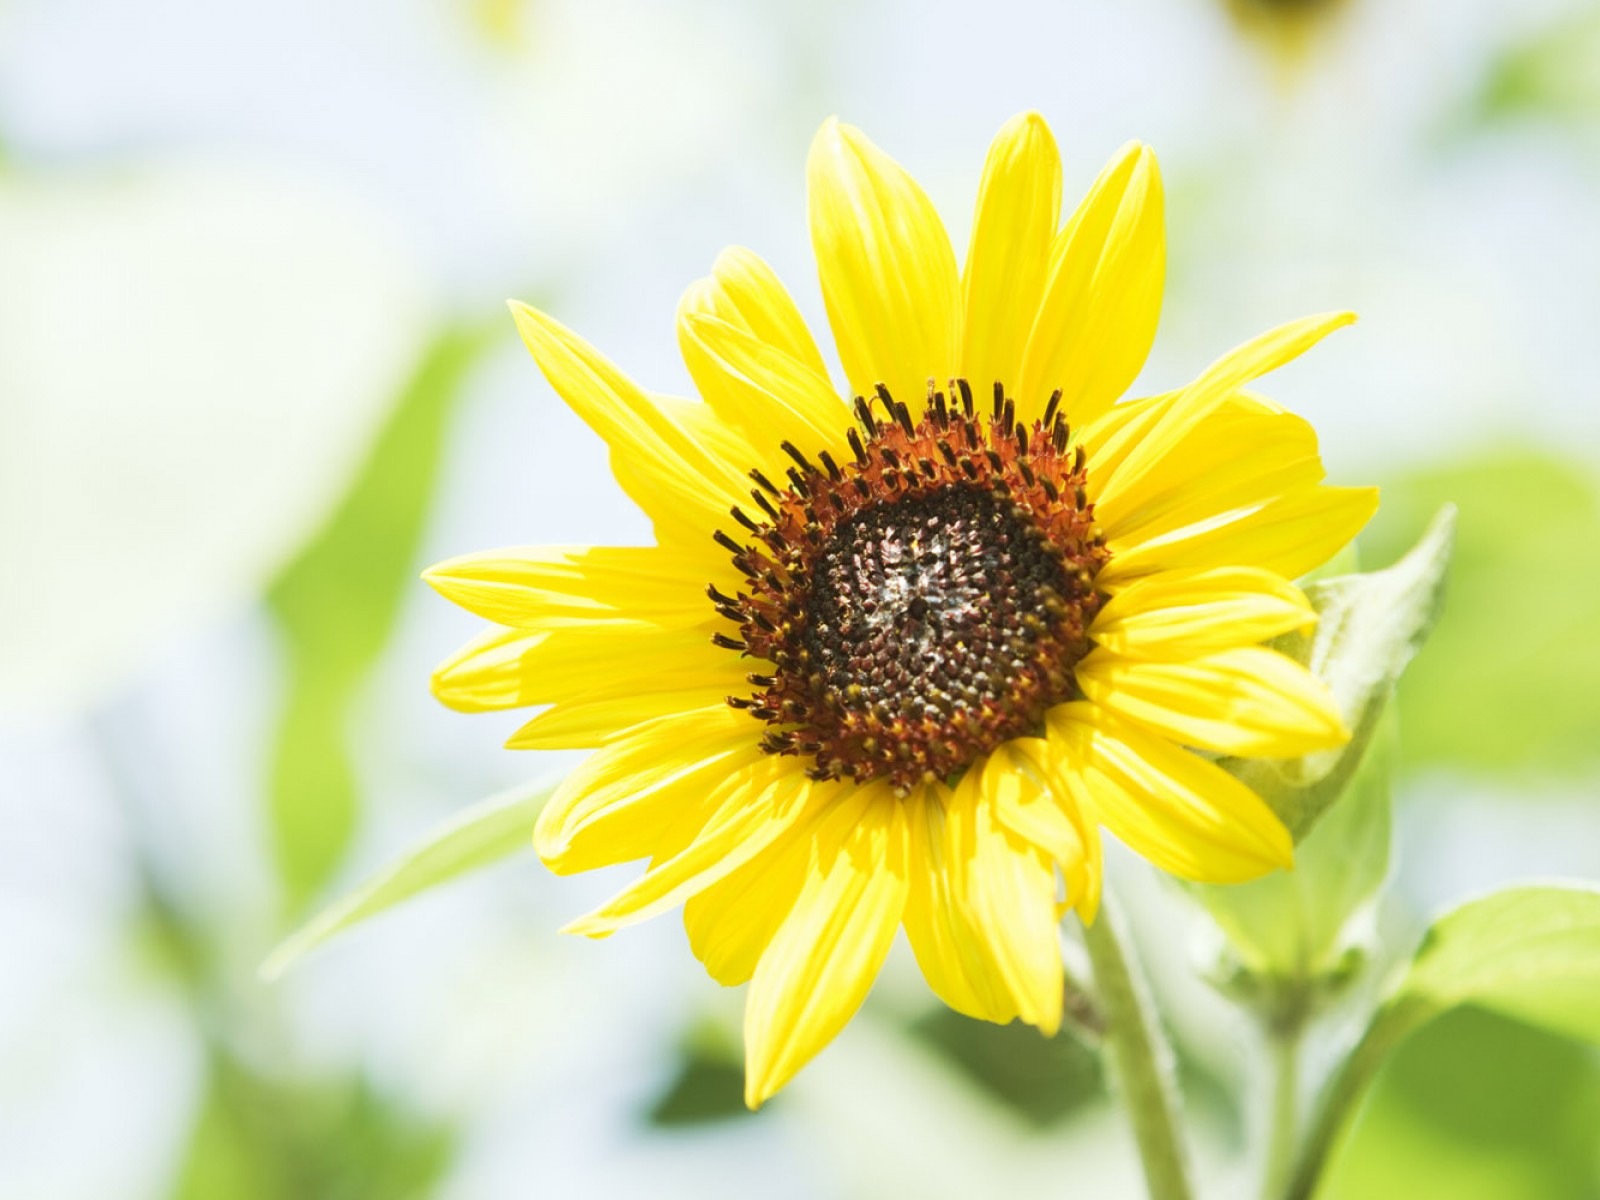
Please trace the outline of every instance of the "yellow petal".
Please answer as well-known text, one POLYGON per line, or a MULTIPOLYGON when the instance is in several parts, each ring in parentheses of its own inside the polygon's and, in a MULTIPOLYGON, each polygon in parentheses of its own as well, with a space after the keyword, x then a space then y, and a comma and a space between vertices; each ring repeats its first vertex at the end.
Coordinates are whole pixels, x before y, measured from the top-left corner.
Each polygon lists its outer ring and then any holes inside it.
POLYGON ((655 524, 659 536, 702 541, 726 516, 728 505, 743 497, 747 486, 741 472, 706 447, 704 440, 691 435, 654 399, 642 391, 589 344, 551 318, 521 303, 510 305, 522 338, 553 388, 611 447, 613 470, 620 484, 655 524))
POLYGON ((824 449, 837 453, 846 448, 845 432, 854 422, 847 406, 821 373, 737 326, 713 316, 686 311, 680 317, 680 347, 704 397, 725 421, 746 431, 752 443, 759 441, 766 452, 758 464, 776 479, 793 463, 780 448, 785 439, 809 455, 824 449))
MULTIPOLYGON (((1101 499, 1097 481, 1114 473, 1099 437, 1106 421, 1085 432, 1090 497, 1095 503, 1095 515, 1107 537, 1127 546, 1219 514, 1273 499, 1288 492, 1318 484, 1325 474, 1314 429, 1304 419, 1239 392, 1228 398, 1187 436, 1180 454, 1168 455, 1135 502, 1132 493, 1101 499)), ((1179 394, 1158 399, 1157 405, 1174 404, 1179 394)), ((1130 407, 1118 405, 1108 417, 1130 407)))
POLYGON ((525 676, 522 666, 525 657, 551 636, 546 632, 531 633, 517 629, 497 629, 477 637, 436 669, 431 680, 433 695, 448 707, 463 712, 493 711, 534 703, 524 698, 525 676))
POLYGON ((1002 1024, 1016 1017, 1016 1007, 1008 995, 990 986, 980 986, 988 966, 979 940, 955 898, 957 887, 954 843, 947 810, 951 800, 949 790, 939 783, 915 790, 905 802, 909 834, 911 882, 904 918, 908 940, 928 985, 945 1004, 965 1015, 1002 1024))
POLYGON ((642 618, 661 623, 687 624, 704 620, 709 608, 704 573, 681 556, 655 547, 608 547, 540 546, 493 550, 456 557, 426 569, 422 577, 443 596, 471 612, 499 624, 530 629, 547 629, 599 619, 642 618))
POLYGON ((619 696, 662 686, 721 688, 724 693, 745 691, 749 660, 738 654, 712 644, 705 627, 667 628, 641 622, 607 622, 555 632, 522 658, 524 704, 556 703, 619 696))
POLYGON ((648 398, 659 413, 689 441, 703 450, 721 467, 724 478, 736 476, 743 487, 748 487, 748 470, 755 458, 756 449, 743 430, 726 422, 708 405, 700 400, 650 393, 648 398))
POLYGON ((1093 621, 1089 634, 1100 647, 1126 657, 1175 658, 1198 655, 1229 647, 1255 644, 1314 623, 1317 616, 1301 590, 1270 571, 1244 567, 1224 567, 1205 570, 1170 571, 1138 579, 1112 596, 1093 621))
POLYGON ((1029 112, 1013 118, 999 132, 990 147, 980 187, 963 280, 964 305, 960 372, 982 396, 999 380, 1010 390, 1018 386, 1025 342, 1039 308, 1051 246, 1059 219, 1063 175, 1054 137, 1041 115, 1029 112))
POLYGON ((665 681, 678 688, 722 688, 724 693, 745 691, 749 660, 710 643, 711 631, 720 627, 714 618, 701 626, 664 626, 637 620, 599 620, 546 631, 498 630, 473 642, 435 671, 432 688, 438 700, 459 711, 483 711, 608 697, 659 689, 665 681))
POLYGON ((1157 661, 1123 658, 1099 649, 1080 662, 1074 673, 1085 695, 1100 708, 1152 729, 1183 744, 1232 755, 1288 758, 1341 745, 1349 738, 1331 693, 1305 667, 1276 652, 1258 646, 1222 650, 1180 661, 1157 661))
POLYGON ((1002 1023, 1018 1017, 1052 1033, 1061 1017, 1062 983, 1055 876, 1046 853, 1002 824, 996 809, 1013 782, 1007 772, 1011 760, 1003 758, 997 770, 987 772, 981 764, 970 769, 953 792, 939 785, 927 788, 919 806, 912 809, 915 876, 906 916, 907 936, 930 987, 951 1007, 972 1016, 1002 1023))
POLYGON ((760 756, 752 731, 755 723, 746 715, 716 704, 697 710, 685 711, 635 726, 586 759, 564 779, 542 811, 535 830, 534 844, 542 860, 554 872, 566 874, 655 855, 669 828, 687 806, 701 809, 709 819, 708 798, 728 776, 760 756))
POLYGON ((1183 393, 1181 389, 1151 396, 1127 399, 1115 404, 1091 421, 1083 423, 1075 430, 1074 440, 1085 446, 1089 477, 1088 483, 1091 499, 1098 497, 1098 485, 1101 478, 1110 478, 1122 461, 1137 443, 1141 434, 1153 419, 1152 409, 1171 403, 1183 393))
POLYGON ((683 918, 692 950, 712 977, 727 987, 748 982, 769 942, 793 908, 817 856, 817 829, 830 811, 826 807, 812 810, 792 830, 736 872, 686 901, 683 918))
POLYGON ((637 725, 671 715, 723 704, 730 692, 727 682, 687 689, 674 687, 671 678, 658 680, 661 690, 629 690, 617 695, 603 691, 595 697, 580 696, 555 704, 520 727, 505 743, 506 748, 521 750, 588 749, 604 745, 637 725))
POLYGON ((1132 545, 1113 539, 1108 542, 1113 557, 1097 578, 1097 585, 1114 590, 1138 577, 1164 571, 1232 565, 1257 567, 1293 580, 1322 564, 1350 542, 1376 511, 1379 489, 1317 486, 1291 492, 1266 503, 1232 511, 1132 545))
POLYGON ((943 225, 925 193, 905 171, 856 130, 829 119, 813 141, 807 167, 809 220, 824 300, 844 369, 854 393, 870 396, 880 381, 916 414, 922 411, 929 379, 945 382, 957 367, 960 299, 954 256, 943 225))
POLYGON ((1286 323, 1232 350, 1213 363, 1169 404, 1152 406, 1146 416, 1121 432, 1134 443, 1109 478, 1099 478, 1097 503, 1134 507, 1165 482, 1161 467, 1169 455, 1185 453, 1188 438, 1205 419, 1247 383, 1293 360, 1330 333, 1354 322, 1354 313, 1342 312, 1314 316, 1286 323))
MULTIPOLYGON (((1074 798, 1054 785, 1051 755, 1043 738, 1018 738, 997 747, 984 766, 983 789, 998 822, 1015 835, 1039 847, 1054 861, 1068 881, 1100 878, 1098 861, 1086 864, 1087 859, 1098 859, 1100 848, 1095 826, 1081 813, 1074 798)), ((1069 893, 1068 901, 1075 904, 1080 897, 1069 893)))
POLYGON ((1165 270, 1164 194, 1155 157, 1148 147, 1132 142, 1113 157, 1055 241, 1043 300, 1027 343, 1016 397, 1023 412, 1032 414, 1057 387, 1063 390, 1062 410, 1074 425, 1084 424, 1109 408, 1139 374, 1153 342, 1160 313, 1165 270))
POLYGON ((1159 736, 1118 721, 1087 702, 1075 702, 1053 708, 1046 721, 1060 780, 1112 833, 1159 868, 1186 879, 1218 883, 1241 882, 1293 864, 1293 843, 1282 822, 1254 792, 1221 768, 1159 736))
POLYGON ((793 907, 760 957, 749 987, 745 1010, 746 1103, 754 1109, 775 1093, 837 1034, 863 1002, 892 942, 904 910, 908 884, 905 819, 900 802, 882 785, 867 785, 835 801, 815 834, 814 853, 803 885, 793 907))
POLYGON ((1036 846, 1010 833, 998 819, 999 790, 1011 787, 1017 781, 1002 766, 1001 771, 970 771, 956 790, 949 818, 955 835, 953 853, 957 866, 954 900, 970 926, 970 936, 985 945, 990 985, 1007 995, 1021 1019, 1052 1035, 1059 1026, 1063 1000, 1063 978, 1056 910, 1056 881, 1048 859, 1036 846))
POLYGON ((812 801, 821 795, 831 802, 835 785, 819 785, 808 779, 796 760, 758 753, 757 759, 723 779, 710 796, 713 812, 691 844, 655 865, 595 911, 568 924, 562 931, 597 938, 661 913, 730 874, 790 830, 812 801))
POLYGON ((801 363, 826 380, 827 368, 802 314, 772 268, 754 252, 742 247, 730 247, 718 255, 709 278, 693 290, 694 300, 686 299, 685 309, 719 318, 748 332, 757 339, 801 363))

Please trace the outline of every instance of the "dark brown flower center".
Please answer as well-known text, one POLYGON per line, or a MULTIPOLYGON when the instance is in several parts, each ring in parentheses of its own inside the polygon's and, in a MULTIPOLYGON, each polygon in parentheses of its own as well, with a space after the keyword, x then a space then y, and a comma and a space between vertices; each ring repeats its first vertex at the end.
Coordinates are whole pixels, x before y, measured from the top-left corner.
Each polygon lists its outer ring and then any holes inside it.
POLYGON ((770 672, 749 675, 756 694, 728 701, 771 726, 761 745, 770 753, 810 755, 814 778, 890 779, 902 792, 920 781, 949 778, 1008 738, 1037 732, 1047 708, 1077 695, 1072 670, 1088 649, 1087 627, 1101 603, 1092 581, 1107 557, 1084 492, 1083 456, 1052 405, 1031 429, 1016 422, 1013 403, 997 388, 992 413, 977 415, 966 383, 957 381, 954 404, 935 391, 920 423, 881 389, 874 401, 856 400, 859 427, 848 431, 855 460, 842 467, 824 452, 819 465, 785 444, 795 463, 782 490, 758 471, 752 495, 766 520, 733 511, 750 536, 749 545, 718 532, 748 584, 734 597, 709 589, 719 612, 739 625, 739 637, 716 634, 717 643, 771 663, 770 672))

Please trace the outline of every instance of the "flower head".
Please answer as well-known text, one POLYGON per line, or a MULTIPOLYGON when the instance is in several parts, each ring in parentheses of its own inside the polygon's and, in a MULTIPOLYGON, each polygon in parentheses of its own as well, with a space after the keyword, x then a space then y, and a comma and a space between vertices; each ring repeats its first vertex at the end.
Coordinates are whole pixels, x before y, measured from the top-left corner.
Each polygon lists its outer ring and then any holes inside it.
POLYGON ((1353 318, 1344 313, 1291 322, 1232 351, 1177 391, 1119 403, 1154 340, 1164 277, 1163 193, 1153 154, 1138 144, 1119 152, 1063 226, 1058 152, 1044 120, 1029 113, 1007 124, 989 151, 964 273, 923 190, 858 132, 830 120, 816 136, 808 169, 811 226, 827 313, 849 386, 841 393, 788 292, 754 253, 730 249, 683 299, 678 333, 700 400, 652 396, 551 317, 514 304, 517 326, 554 389, 609 443, 616 479, 654 522, 655 546, 522 548, 456 558, 428 571, 431 584, 496 627, 437 671, 435 692, 465 710, 548 705, 510 740, 516 748, 594 748, 545 808, 535 836, 540 856, 559 873, 648 858, 640 877, 569 930, 599 937, 682 903, 693 952, 724 985, 747 982, 747 1100, 760 1104, 823 1047, 858 1008, 901 926, 933 990, 961 1013, 1055 1030, 1064 1004, 1056 921, 1069 908, 1092 920, 1100 889, 1102 825, 1161 868, 1186 878, 1225 883, 1292 864, 1290 835, 1263 800, 1199 752, 1292 757, 1348 738, 1329 694, 1305 669, 1261 643, 1316 619, 1293 580, 1343 547, 1375 510, 1375 490, 1326 487, 1311 427, 1245 387, 1353 318))

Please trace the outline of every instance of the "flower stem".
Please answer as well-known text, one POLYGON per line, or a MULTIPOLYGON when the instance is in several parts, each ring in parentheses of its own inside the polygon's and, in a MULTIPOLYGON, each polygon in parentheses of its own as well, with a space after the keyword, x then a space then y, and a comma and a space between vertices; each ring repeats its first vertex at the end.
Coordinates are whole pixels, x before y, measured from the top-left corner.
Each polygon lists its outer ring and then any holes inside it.
POLYGON ((1433 1013, 1423 1004, 1390 1003, 1379 1009, 1359 1043, 1346 1058, 1323 1093, 1284 1194, 1284 1200, 1311 1200, 1337 1143, 1382 1066, 1398 1045, 1433 1013))
POLYGON ((1151 1200, 1192 1200, 1187 1154, 1179 1136, 1173 1061, 1137 960, 1132 956, 1121 915, 1107 897, 1097 920, 1083 931, 1106 1027, 1105 1042, 1119 1093, 1130 1117, 1151 1200))
POLYGON ((1282 1200, 1290 1175, 1294 1169, 1299 1116, 1298 1099, 1299 1077, 1299 1029, 1289 1032, 1268 1032, 1266 1042, 1271 1068, 1269 1120, 1261 1192, 1263 1200, 1282 1200))

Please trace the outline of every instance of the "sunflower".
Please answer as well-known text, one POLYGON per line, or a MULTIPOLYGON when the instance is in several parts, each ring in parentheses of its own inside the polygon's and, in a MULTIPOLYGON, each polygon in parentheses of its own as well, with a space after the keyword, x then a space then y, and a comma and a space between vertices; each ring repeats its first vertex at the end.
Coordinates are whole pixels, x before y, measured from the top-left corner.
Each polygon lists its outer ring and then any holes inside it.
POLYGON ((1119 152, 1063 226, 1058 149, 1042 117, 1025 113, 1003 127, 987 155, 964 272, 924 191, 858 131, 830 119, 816 136, 808 163, 809 218, 825 307, 849 388, 840 393, 790 294, 756 254, 732 248, 685 294, 676 326, 698 401, 650 394, 550 316, 513 303, 517 326, 552 388, 607 442, 616 479, 654 524, 654 546, 515 548, 452 559, 425 573, 436 590, 495 626, 436 671, 437 697, 461 711, 547 706, 509 740, 513 748, 593 749, 543 810, 534 839, 544 863, 560 874, 648 858, 642 875, 567 930, 598 938, 682 904, 690 945, 723 985, 746 984, 747 1103, 756 1106, 783 1086, 857 1011, 901 926, 932 990, 962 1014, 1056 1030, 1064 1007, 1057 923, 1069 909, 1092 921, 1100 893, 1102 826, 1160 868, 1193 881, 1238 882, 1292 864, 1292 839, 1270 807, 1206 755, 1295 756, 1348 739, 1330 694, 1307 670, 1261 643, 1316 619, 1294 579, 1330 558, 1375 511, 1374 489, 1328 487, 1309 424, 1245 388, 1353 318, 1343 313, 1290 322, 1228 353, 1179 390, 1120 403, 1154 340, 1164 280, 1163 194, 1154 155, 1137 143, 1119 152))

